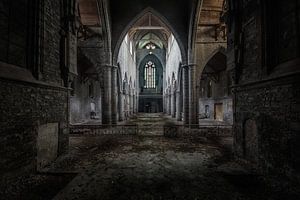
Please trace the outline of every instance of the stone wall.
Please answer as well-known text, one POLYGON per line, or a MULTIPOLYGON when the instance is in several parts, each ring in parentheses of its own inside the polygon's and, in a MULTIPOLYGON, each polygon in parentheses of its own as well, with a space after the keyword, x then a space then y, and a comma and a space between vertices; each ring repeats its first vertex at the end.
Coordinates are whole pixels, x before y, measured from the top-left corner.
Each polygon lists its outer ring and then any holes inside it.
POLYGON ((222 118, 224 119, 218 121, 227 123, 228 124, 232 124, 233 122, 233 115, 232 98, 226 97, 225 98, 205 99, 200 98, 199 101, 199 122, 200 124, 204 122, 206 121, 204 120, 216 120, 215 117, 215 105, 217 104, 222 105, 223 109, 223 113, 222 118))
MULTIPOLYGON (((262 173, 287 175, 291 178, 297 178, 299 173, 300 165, 299 159, 300 151, 299 145, 300 139, 298 134, 300 129, 299 106, 299 82, 300 78, 299 71, 299 54, 300 46, 297 38, 293 37, 295 32, 299 32, 299 28, 287 29, 276 29, 277 33, 270 31, 268 26, 276 27, 280 28, 284 24, 288 26, 300 16, 295 15, 297 8, 296 0, 280 6, 279 13, 275 12, 273 16, 270 12, 274 12, 277 4, 281 1, 266 1, 266 2, 250 0, 237 3, 230 6, 234 9, 230 11, 229 30, 229 45, 228 50, 229 62, 229 69, 232 69, 232 76, 234 80, 234 120, 235 128, 234 132, 235 146, 235 153, 237 157, 245 160, 257 167, 262 173), (277 55, 280 57, 287 54, 292 55, 284 60, 277 59, 277 55), (270 42, 279 45, 275 48, 269 48, 270 42), (292 51, 298 52, 298 58, 295 57, 292 51), (280 19, 276 20, 275 16, 280 16, 280 19), (273 60, 277 62, 269 62, 273 60)), ((296 22, 292 25, 300 26, 296 22)))
POLYGON ((101 93, 100 82, 95 80, 90 80, 84 81, 80 80, 83 78, 79 77, 74 80, 74 92, 73 90, 74 95, 70 96, 70 121, 72 124, 77 123, 82 123, 90 121, 93 121, 93 119, 97 119, 96 121, 100 123, 101 123, 102 111, 101 97, 101 93), (92 105, 91 107, 92 102, 95 106, 95 112, 96 116, 92 117, 91 115, 92 109, 92 105), (91 89, 92 89, 93 94, 94 95, 90 96, 89 91, 91 89), (91 87, 93 88, 88 88, 91 87))
POLYGON ((58 146, 58 153, 60 154, 66 151, 68 147, 68 123, 67 119, 68 113, 68 92, 66 89, 43 85, 5 80, 1 79, 0 82, 0 108, 1 112, 0 121, 0 127, 1 137, 0 141, 1 147, 0 153, 1 157, 1 172, 5 174, 5 173, 17 170, 20 172, 24 169, 36 170, 36 164, 37 146, 38 126, 50 123, 59 123, 58 146))
POLYGON ((58 157, 58 142, 59 128, 59 124, 57 123, 48 123, 39 126, 37 132, 37 159, 37 169, 40 170, 51 163, 54 160, 58 157))
POLYGON ((299 173, 300 164, 299 155, 300 155, 299 140, 300 139, 298 134, 300 129, 299 123, 300 119, 299 100, 300 95, 299 83, 295 76, 294 78, 283 79, 279 81, 275 81, 255 84, 256 85, 241 87, 237 88, 235 95, 236 99, 235 106, 235 128, 235 147, 236 153, 239 157, 247 159, 248 153, 252 154, 252 152, 247 152, 247 147, 244 143, 248 143, 246 135, 246 124, 247 120, 251 120, 255 121, 257 128, 257 145, 252 151, 257 152, 255 160, 258 161, 259 166, 263 171, 272 173, 291 174, 295 172, 295 171, 299 173))
POLYGON ((176 125, 174 126, 170 125, 166 125, 165 127, 164 125, 164 136, 169 137, 178 137, 194 139, 199 139, 205 137, 231 137, 232 135, 232 127, 230 126, 221 126, 223 125, 217 126, 201 126, 197 125, 187 126, 176 125))
MULTIPOLYGON (((58 156, 67 151, 68 147, 68 89, 62 86, 64 81, 61 75, 60 38, 61 31, 60 4, 60 0, 45 0, 40 8, 42 15, 38 21, 43 25, 39 35, 35 39, 40 41, 39 47, 35 46, 36 51, 32 51, 28 46, 27 52, 28 58, 42 56, 44 59, 37 61, 36 66, 27 66, 26 70, 22 65, 8 65, 6 61, 0 64, 1 71, 0 74, 0 133, 1 134, 0 141, 1 172, 5 177, 1 178, 1 183, 6 182, 7 178, 16 176, 37 169, 37 156, 46 158, 44 164, 48 164, 58 156), (49 129, 46 135, 49 140, 48 146, 38 146, 39 128, 53 123, 58 125, 57 131, 53 131, 49 129), (52 154, 56 148, 57 155, 52 154)), ((20 53, 20 55, 15 55, 12 59, 16 60, 25 55, 20 53)), ((25 12, 20 12, 18 18, 26 18, 25 12)), ((15 23, 11 20, 10 23, 15 23)))
POLYGON ((182 62, 182 55, 180 49, 176 40, 172 34, 169 39, 169 44, 167 52, 166 60, 166 64, 165 71, 166 71, 164 80, 166 81, 164 90, 165 89, 168 87, 171 87, 172 83, 173 74, 176 81, 178 82, 178 73, 180 65, 182 62))
POLYGON ((128 119, 133 113, 137 111, 137 91, 139 87, 138 78, 138 68, 136 60, 137 59, 136 54, 136 50, 133 39, 126 35, 126 39, 123 40, 119 50, 117 61, 119 70, 119 80, 120 85, 118 89, 119 113, 118 113, 121 119, 128 119))
MULTIPOLYGON (((200 83, 200 88, 199 111, 199 121, 200 125, 205 120, 215 120, 224 122, 228 124, 233 124, 233 105, 231 91, 230 86, 231 84, 228 76, 228 72, 225 70, 223 70, 214 75, 215 79, 212 77, 205 77, 208 75, 203 74, 202 79, 200 83), (216 113, 215 109, 215 105, 222 105, 222 119, 216 119, 215 113, 216 113)), ((208 65, 206 69, 210 67, 208 65)))
MULTIPOLYGON (((197 37, 195 45, 195 61, 197 65, 194 71, 195 75, 195 81, 196 92, 195 97, 197 102, 195 105, 197 112, 199 123, 205 116, 205 105, 210 104, 210 112, 209 119, 214 119, 214 99, 203 99, 203 92, 206 93, 207 91, 207 84, 202 82, 202 76, 204 69, 208 66, 208 62, 218 53, 220 52, 222 53, 226 51, 227 45, 227 39, 222 36, 221 34, 216 36, 216 26, 220 24, 219 17, 209 15, 209 18, 206 13, 214 13, 214 11, 205 11, 201 11, 199 25, 196 34, 197 37)), ((221 103, 224 96, 222 91, 220 95, 217 90, 215 92, 216 96, 213 98, 219 98, 216 103, 221 103)), ((228 115, 231 109, 227 109, 225 113, 226 113, 227 122, 231 123, 233 121, 229 119, 233 117, 228 115)), ((228 79, 224 76, 219 79, 226 82, 224 86, 227 86, 226 80, 228 79)), ((226 63, 224 63, 224 68, 226 68, 226 63)), ((222 90, 221 86, 216 88, 218 88, 222 90)), ((206 1, 209 2, 214 2, 212 1, 206 1)))
POLYGON ((61 28, 60 19, 60 0, 46 0, 44 3, 45 8, 44 9, 44 40, 43 38, 44 46, 44 64, 42 70, 42 79, 43 81, 57 85, 62 85, 60 65, 60 38, 61 40, 60 32, 61 28))
POLYGON ((131 88, 133 89, 137 89, 134 87, 137 87, 137 71, 138 67, 136 64, 136 59, 135 54, 136 56, 136 50, 133 45, 134 43, 135 42, 131 40, 133 39, 128 37, 130 36, 125 36, 129 38, 126 40, 124 39, 120 47, 117 61, 119 66, 120 66, 121 76, 123 77, 120 77, 122 82, 125 81, 125 75, 127 79, 128 80, 126 80, 128 84, 130 84, 129 82, 131 79, 131 88), (129 44, 131 43, 132 45, 129 44), (132 48, 131 50, 129 49, 132 48), (135 82, 135 86, 134 84, 135 82))

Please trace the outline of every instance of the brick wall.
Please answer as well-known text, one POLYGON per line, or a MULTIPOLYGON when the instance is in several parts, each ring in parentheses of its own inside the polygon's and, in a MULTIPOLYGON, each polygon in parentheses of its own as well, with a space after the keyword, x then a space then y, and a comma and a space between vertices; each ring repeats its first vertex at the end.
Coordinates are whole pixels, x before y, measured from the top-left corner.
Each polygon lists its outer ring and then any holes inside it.
MULTIPOLYGON (((230 68, 233 68, 233 78, 235 79, 234 94, 234 120, 235 128, 234 132, 235 142, 235 152, 237 156, 250 162, 264 173, 287 175, 294 179, 299 174, 300 164, 299 160, 300 150, 299 146, 300 138, 298 133, 300 129, 299 104, 300 94, 299 85, 299 62, 295 61, 292 52, 290 58, 274 67, 270 66, 268 59, 276 59, 276 57, 268 58, 269 51, 275 51, 280 50, 280 56, 282 52, 299 51, 299 46, 291 48, 290 43, 298 44, 292 33, 288 34, 290 30, 283 37, 285 41, 280 41, 277 49, 267 49, 265 48, 269 38, 264 35, 267 30, 267 25, 272 23, 272 27, 282 22, 269 18, 263 19, 270 5, 266 4, 266 11, 260 2, 252 0, 240 2, 239 12, 232 12, 232 20, 230 26, 232 28, 229 33, 229 41, 233 41, 229 46, 229 52, 230 68), (230 49, 237 49, 235 56, 230 49), (276 73, 280 69, 284 73, 276 73), (231 60, 235 60, 234 64, 231 60), (290 63, 294 63, 292 67, 290 63), (241 55, 240 60, 238 55, 241 55)), ((291 20, 290 21, 294 20, 294 15, 280 16, 291 20)), ((289 4, 283 5, 282 9, 285 10, 289 4)))
POLYGON ((245 150, 245 145, 248 141, 243 140, 248 137, 245 134, 245 122, 249 119, 256 121, 257 131, 257 149, 252 149, 258 153, 257 158, 259 166, 265 172, 288 174, 300 169, 300 162, 299 157, 300 153, 299 142, 299 123, 300 119, 299 100, 300 95, 299 82, 297 82, 296 78, 291 78, 279 81, 262 83, 249 86, 239 87, 236 92, 235 117, 236 126, 235 135, 236 143, 235 147, 237 155, 241 157, 247 156, 245 150))
POLYGON ((59 123, 59 153, 62 153, 66 151, 68 147, 67 117, 68 107, 67 103, 68 101, 67 90, 62 88, 58 88, 34 84, 29 83, 29 84, 0 79, 0 108, 1 112, 0 121, 0 134, 1 132, 0 142, 1 172, 4 173, 14 170, 22 170, 28 168, 32 170, 36 168, 36 149, 37 129, 39 125, 50 123, 59 123))
POLYGON ((56 85, 62 85, 61 77, 60 62, 60 25, 60 0, 46 0, 44 3, 45 8, 44 11, 44 21, 45 25, 44 30, 44 62, 42 80, 56 85))
MULTIPOLYGON (((0 184, 8 180, 5 179, 11 177, 30 171, 37 169, 38 134, 40 126, 53 123, 58 125, 58 135, 54 136, 59 144, 50 145, 50 148, 56 147, 58 151, 56 155, 60 155, 68 150, 68 89, 61 87, 63 82, 61 75, 60 60, 60 0, 45 0, 44 5, 44 20, 44 35, 40 35, 42 43, 44 58, 41 70, 41 75, 39 80, 35 80, 31 74, 30 70, 22 69, 18 66, 12 66, 5 63, 0 63, 1 67, 0 86, 0 146, 0 171, 6 178, 2 178, 0 184)), ((20 13, 20 18, 25 16, 20 13)), ((29 66, 28 69, 34 69, 29 66)), ((49 137, 52 137, 50 132, 49 137)))

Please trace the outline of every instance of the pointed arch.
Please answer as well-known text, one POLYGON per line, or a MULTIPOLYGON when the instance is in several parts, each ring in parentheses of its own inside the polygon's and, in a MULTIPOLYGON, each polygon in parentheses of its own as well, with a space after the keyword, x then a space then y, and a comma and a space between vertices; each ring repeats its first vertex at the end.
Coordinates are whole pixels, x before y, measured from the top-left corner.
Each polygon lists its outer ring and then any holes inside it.
POLYGON ((199 0, 195 0, 197 1, 193 3, 195 4, 193 11, 191 13, 189 28, 189 37, 188 42, 189 40, 188 47, 188 53, 189 53, 188 57, 190 63, 193 63, 196 55, 196 46, 198 23, 200 16, 201 9, 202 7, 203 1, 199 0))
POLYGON ((109 4, 108 0, 97 0, 98 9, 101 17, 100 18, 102 26, 103 34, 105 41, 104 43, 106 52, 105 53, 107 54, 105 62, 105 64, 111 65, 112 63, 112 57, 111 52, 112 48, 111 43, 112 45, 112 38, 111 25, 109 15, 110 17, 109 8, 109 4))
POLYGON ((220 59, 224 60, 222 61, 225 65, 225 70, 227 66, 226 65, 226 49, 224 47, 220 47, 216 49, 208 56, 208 57, 204 63, 205 63, 204 67, 201 73, 204 71, 207 66, 208 64, 209 66, 209 62, 215 59, 217 59, 217 56, 220 55, 219 57, 223 57, 220 59))
POLYGON ((117 41, 115 46, 113 48, 113 63, 117 63, 117 60, 119 52, 120 47, 126 35, 133 26, 139 19, 145 15, 150 12, 151 13, 161 20, 162 23, 170 30, 177 42, 179 46, 181 53, 181 55, 184 60, 187 59, 187 53, 185 47, 180 38, 179 35, 165 17, 151 7, 148 7, 145 9, 139 14, 128 24, 120 35, 117 41))

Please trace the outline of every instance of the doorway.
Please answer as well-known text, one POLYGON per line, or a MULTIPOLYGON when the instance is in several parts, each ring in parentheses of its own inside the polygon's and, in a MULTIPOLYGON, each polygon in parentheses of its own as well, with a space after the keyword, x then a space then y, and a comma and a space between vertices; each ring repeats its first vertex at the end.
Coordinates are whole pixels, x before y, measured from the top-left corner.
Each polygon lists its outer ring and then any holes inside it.
POLYGON ((222 103, 218 103, 214 105, 214 112, 215 110, 214 115, 214 119, 218 121, 223 121, 223 105, 222 103))

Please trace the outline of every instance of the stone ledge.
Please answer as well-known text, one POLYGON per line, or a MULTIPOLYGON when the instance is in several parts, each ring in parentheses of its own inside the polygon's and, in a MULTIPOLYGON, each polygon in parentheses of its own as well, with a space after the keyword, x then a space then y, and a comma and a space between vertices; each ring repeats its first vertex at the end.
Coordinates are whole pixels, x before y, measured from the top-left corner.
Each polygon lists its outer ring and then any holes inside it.
POLYGON ((286 74, 278 77, 265 79, 251 82, 234 85, 231 86, 231 87, 234 91, 234 93, 237 92, 252 89, 250 90, 266 87, 272 87, 276 86, 285 85, 293 83, 299 82, 299 80, 300 72, 293 72, 295 73, 286 74))
POLYGON ((0 63, 0 77, 2 78, 15 80, 27 82, 38 83, 38 82, 33 76, 30 71, 24 68, 18 67, 14 65, 9 64, 1 62, 0 63))
POLYGON ((23 84, 27 84, 34 85, 38 87, 50 88, 55 89, 68 91, 70 89, 61 86, 51 85, 47 83, 40 81, 39 81, 35 79, 30 71, 24 68, 23 68, 13 65, 6 63, 0 62, 0 79, 11 81, 20 82, 23 84))

